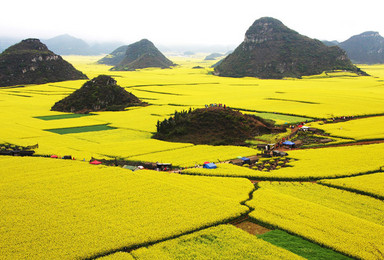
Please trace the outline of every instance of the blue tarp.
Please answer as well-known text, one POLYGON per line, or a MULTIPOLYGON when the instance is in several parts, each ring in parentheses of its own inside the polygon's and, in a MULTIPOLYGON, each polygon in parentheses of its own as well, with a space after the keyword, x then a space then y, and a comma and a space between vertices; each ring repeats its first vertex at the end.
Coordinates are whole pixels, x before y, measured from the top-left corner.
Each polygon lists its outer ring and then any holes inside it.
POLYGON ((246 163, 248 162, 249 164, 250 160, 250 159, 246 157, 242 157, 241 159, 246 163))
POLYGON ((283 142, 283 145, 294 145, 295 143, 290 141, 287 141, 283 142))
POLYGON ((209 164, 205 164, 204 163, 203 168, 211 169, 214 169, 218 167, 213 163, 207 163, 209 164))

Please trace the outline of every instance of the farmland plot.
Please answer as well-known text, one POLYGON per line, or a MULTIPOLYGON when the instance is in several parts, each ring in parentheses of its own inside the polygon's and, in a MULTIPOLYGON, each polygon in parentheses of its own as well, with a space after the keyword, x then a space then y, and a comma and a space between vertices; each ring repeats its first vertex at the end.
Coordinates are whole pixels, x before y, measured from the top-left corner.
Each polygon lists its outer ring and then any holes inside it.
MULTIPOLYGON (((275 246, 230 225, 221 225, 207 229, 188 235, 154 245, 147 248, 142 248, 132 251, 131 254, 136 259, 218 259, 304 259, 284 249, 275 246)), ((115 253, 117 254, 103 258, 103 260, 122 259, 130 259, 130 254, 126 253, 115 253)))
POLYGON ((43 158, 23 158, 1 157, 0 184, 0 195, 2 199, 0 210, 2 212, 0 236, 0 254, 7 259, 33 258, 44 259, 80 258, 95 256, 127 247, 143 244, 177 235, 231 219, 247 211, 247 207, 240 205, 240 201, 247 199, 254 186, 245 179, 219 179, 220 185, 215 185, 217 180, 205 177, 171 175, 148 171, 133 172, 116 167, 94 166, 80 162, 43 158))
POLYGON ((359 141, 364 140, 369 140, 384 139, 384 116, 375 116, 377 117, 372 117, 352 120, 344 122, 332 123, 325 124, 311 123, 314 127, 321 129, 325 131, 333 136, 337 136, 347 138, 351 138, 359 141))
POLYGON ((328 179, 320 180, 319 183, 343 189, 351 190, 356 192, 365 194, 383 199, 384 197, 384 185, 383 187, 384 179, 384 172, 379 172, 377 173, 346 178, 334 179, 328 179))
POLYGON ((293 167, 283 167, 277 170, 267 171, 260 171, 251 169, 244 167, 227 164, 218 165, 218 169, 209 169, 197 168, 184 170, 183 173, 197 175, 244 177, 254 178, 264 180, 308 180, 326 178, 331 178, 343 176, 351 176, 366 172, 377 171, 383 165, 384 155, 384 144, 376 144, 372 145, 336 147, 317 149, 293 150, 288 152, 290 157, 294 159, 287 164, 293 167))
MULTIPOLYGON (((356 258, 369 259, 381 259, 384 248, 384 243, 382 239, 384 235, 384 226, 377 224, 365 219, 358 217, 352 215, 306 199, 281 193, 275 190, 262 187, 255 192, 252 200, 246 204, 255 209, 249 215, 258 221, 277 227, 298 235, 322 245, 356 258)), ((352 199, 350 203, 354 203, 352 199)))

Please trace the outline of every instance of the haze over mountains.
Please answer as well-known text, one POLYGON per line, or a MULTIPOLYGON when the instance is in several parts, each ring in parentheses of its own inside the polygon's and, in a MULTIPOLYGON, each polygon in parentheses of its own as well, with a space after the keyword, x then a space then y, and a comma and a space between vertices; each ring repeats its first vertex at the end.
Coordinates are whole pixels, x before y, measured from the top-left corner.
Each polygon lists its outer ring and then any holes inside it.
MULTIPOLYGON (((69 35, 65 34, 48 39, 42 39, 41 42, 47 45, 48 48, 59 55, 98 55, 108 53, 112 51, 119 46, 120 46, 124 43, 116 41, 110 42, 103 42, 90 44, 83 40, 69 35)), ((21 41, 23 39, 13 38, 9 38, 5 37, 0 39, 0 52, 4 51, 7 48, 21 41)))
MULTIPOLYGON (((47 39, 40 40, 47 45, 49 49, 60 55, 98 55, 111 53, 114 50, 120 46, 129 44, 118 41, 90 43, 78 38, 66 34, 47 39)), ((176 44, 166 45, 158 44, 157 46, 160 51, 165 52, 180 54, 185 52, 194 53, 202 52, 203 53, 220 52, 225 53, 235 48, 235 45, 206 44, 202 43, 203 44, 176 44)), ((0 52, 22 40, 22 38, 18 38, 0 37, 0 52)))
MULTIPOLYGON (((378 63, 384 63, 384 39, 378 32, 369 31, 356 35, 355 35, 343 42, 322 40, 322 42, 328 46, 338 46, 347 52, 348 57, 352 60, 353 63, 371 64, 378 63)), ((41 41, 46 44, 48 48, 59 55, 98 55, 110 53, 121 46, 127 46, 129 45, 117 41, 93 43, 88 43, 81 39, 71 36, 67 34, 63 34, 49 39, 42 39, 41 41)), ((170 45, 166 46, 159 44, 157 46, 160 51, 164 52, 188 55, 185 53, 196 53, 200 52, 205 53, 226 53, 230 50, 235 49, 235 45, 178 45, 170 45)), ((20 39, 5 37, 0 37, 0 52, 22 40, 20 39)))

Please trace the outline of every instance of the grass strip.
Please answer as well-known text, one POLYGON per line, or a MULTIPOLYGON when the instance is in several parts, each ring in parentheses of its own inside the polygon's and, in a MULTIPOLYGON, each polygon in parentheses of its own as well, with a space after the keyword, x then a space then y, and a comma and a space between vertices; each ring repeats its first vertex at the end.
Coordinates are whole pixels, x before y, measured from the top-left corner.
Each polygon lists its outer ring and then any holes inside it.
POLYGON ((65 128, 49 129, 45 129, 45 131, 47 131, 63 135, 64 134, 81 133, 85 132, 100 131, 116 129, 116 128, 108 126, 107 124, 102 124, 104 125, 97 125, 85 126, 75 127, 65 128))
POLYGON ((87 116, 91 116, 95 114, 60 114, 62 115, 57 115, 41 116, 33 117, 39 119, 48 121, 51 120, 69 119, 70 118, 78 118, 87 116))
POLYGON ((276 229, 272 231, 257 236, 257 237, 274 245, 285 249, 310 260, 313 259, 319 260, 317 259, 352 259, 348 257, 332 250, 311 242, 300 237, 293 235, 281 230, 276 229))

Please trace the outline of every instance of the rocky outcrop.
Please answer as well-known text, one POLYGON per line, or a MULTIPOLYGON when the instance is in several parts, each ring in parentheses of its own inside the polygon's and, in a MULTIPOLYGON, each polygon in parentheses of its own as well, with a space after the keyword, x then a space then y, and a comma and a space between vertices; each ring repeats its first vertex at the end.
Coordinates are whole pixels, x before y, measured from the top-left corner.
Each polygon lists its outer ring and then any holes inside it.
POLYGON ((171 66, 176 65, 168 59, 155 47, 153 43, 146 39, 142 40, 132 44, 127 47, 126 53, 124 59, 117 65, 110 70, 119 71, 130 71, 138 69, 146 68, 150 67, 167 68, 171 66))
POLYGON ((377 32, 372 31, 368 31, 358 35, 353 36, 347 40, 339 44, 340 47, 345 50, 349 57, 354 63, 361 64, 373 64, 384 63, 384 38, 377 32))
POLYGON ((270 79, 280 79, 284 77, 292 77, 299 78, 303 76, 310 75, 320 74, 324 71, 337 70, 347 70, 360 74, 367 75, 351 63, 343 50, 336 46, 329 47, 317 40, 306 37, 290 29, 278 20, 269 17, 265 17, 255 21, 251 27, 247 30, 243 43, 240 44, 233 53, 226 57, 220 64, 215 67, 215 71, 216 75, 233 77, 244 77, 246 76, 270 79))
POLYGON ((9 86, 25 84, 41 84, 49 82, 54 82, 70 80, 87 79, 87 76, 77 70, 69 63, 64 60, 61 56, 56 54, 51 51, 42 43, 37 39, 27 39, 10 47, 0 54, 0 87, 5 86, 9 86))
POLYGON ((123 110, 127 107, 134 106, 142 106, 147 104, 138 99, 138 98, 131 93, 128 92, 123 88, 117 85, 116 80, 109 76, 101 75, 85 83, 82 87, 71 94, 67 97, 55 103, 51 110, 56 111, 78 113, 87 113, 95 111, 112 111, 123 110))

